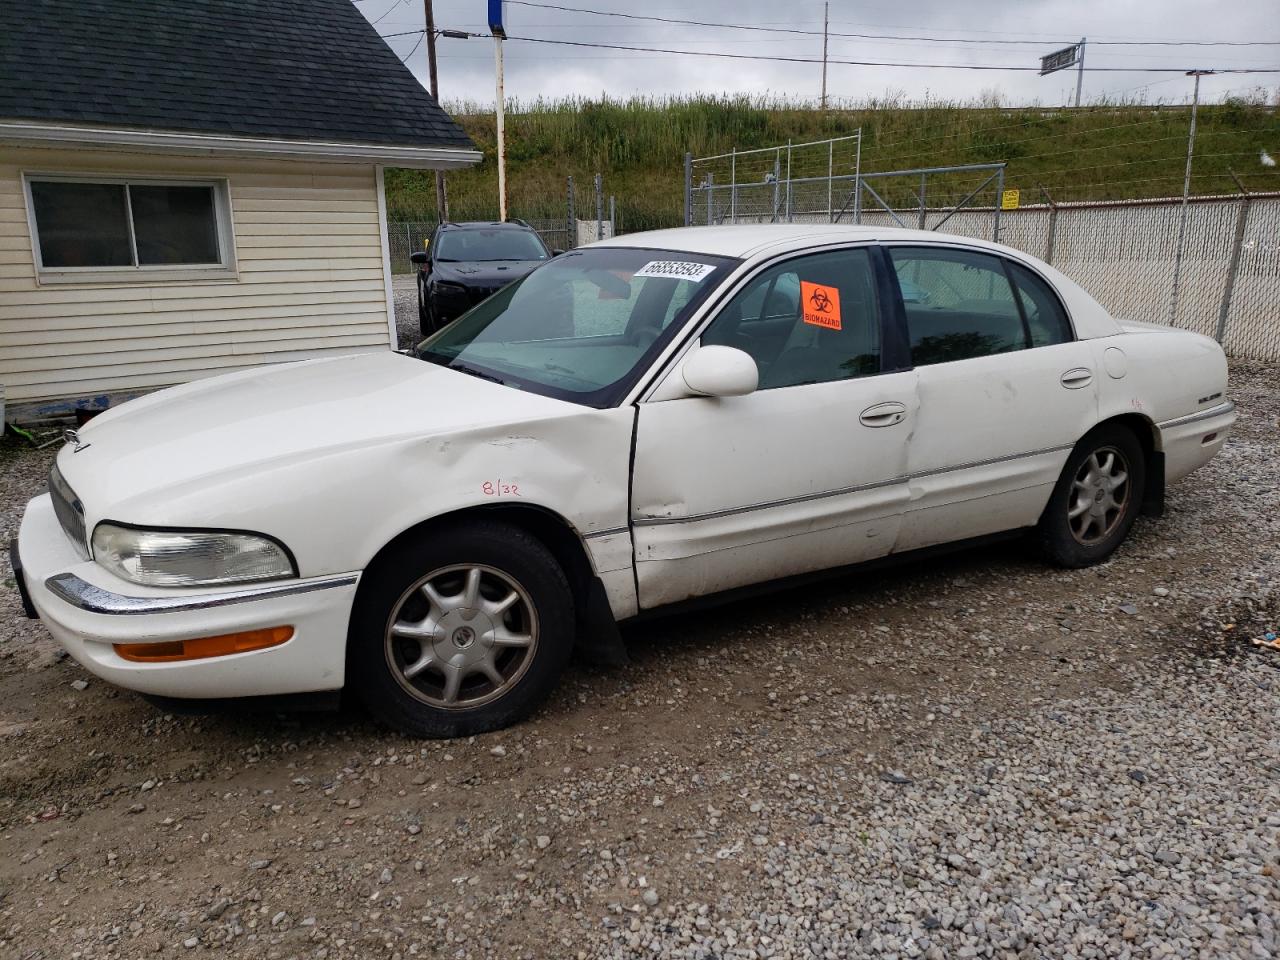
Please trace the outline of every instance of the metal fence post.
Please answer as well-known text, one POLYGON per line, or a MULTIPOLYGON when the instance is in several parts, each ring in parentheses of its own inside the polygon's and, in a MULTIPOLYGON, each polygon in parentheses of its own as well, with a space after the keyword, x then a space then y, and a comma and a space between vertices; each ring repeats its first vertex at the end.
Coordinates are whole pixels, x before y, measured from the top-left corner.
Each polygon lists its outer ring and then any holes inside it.
POLYGON ((1056 238, 1056 224, 1058 212, 1058 207, 1049 193, 1043 186, 1039 184, 1039 188, 1050 208, 1049 217, 1047 228, 1046 247, 1044 258, 1046 263, 1052 264, 1056 238))
POLYGON ((684 160, 684 225, 689 227, 692 223, 692 156, 691 152, 686 152, 684 160))
POLYGON ((773 184, 773 198, 771 219, 770 223, 776 223, 778 218, 779 202, 779 194, 781 174, 781 167, 780 150, 775 149, 774 179, 773 184))
POLYGON ((714 209, 714 180, 712 172, 708 171, 706 177, 705 186, 706 196, 707 216, 706 221, 707 225, 713 225, 714 209))
POLYGON ((616 223, 616 199, 614 195, 610 195, 609 200, 609 220, 611 229, 610 236, 616 236, 618 233, 616 223))
POLYGON ((994 205, 993 228, 992 242, 999 242, 999 237, 1001 210, 1004 188, 1004 165, 1002 164, 998 171, 998 177, 996 193, 996 200, 994 205))
POLYGON ((597 227, 595 238, 598 242, 602 237, 603 213, 602 178, 602 174, 597 172, 594 179, 595 198, 595 202, 597 218, 597 227))
POLYGON ((927 173, 921 173, 919 200, 918 229, 924 230, 926 225, 926 208, 925 203, 926 193, 927 173))
POLYGON ((857 132, 857 137, 855 161, 855 223, 861 224, 861 161, 862 131, 860 126, 857 132))
POLYGON ((567 177, 567 204, 566 239, 565 250, 575 248, 577 239, 574 183, 572 175, 567 177))
POLYGON ((730 211, 730 223, 736 223, 736 146, 732 149, 731 156, 730 211))
POLYGON ((1233 293, 1238 272, 1252 197, 1233 171, 1229 171, 1242 195, 1240 200, 1230 262, 1221 303, 1215 337, 1219 344, 1224 343, 1233 293))
POLYGON ((792 148, 791 141, 789 138, 787 148, 787 169, 786 204, 786 220, 788 223, 792 222, 792 148))
POLYGON ((827 180, 828 192, 828 212, 829 222, 834 222, 833 195, 833 155, 834 139, 828 142, 829 153, 828 160, 828 176, 827 180))

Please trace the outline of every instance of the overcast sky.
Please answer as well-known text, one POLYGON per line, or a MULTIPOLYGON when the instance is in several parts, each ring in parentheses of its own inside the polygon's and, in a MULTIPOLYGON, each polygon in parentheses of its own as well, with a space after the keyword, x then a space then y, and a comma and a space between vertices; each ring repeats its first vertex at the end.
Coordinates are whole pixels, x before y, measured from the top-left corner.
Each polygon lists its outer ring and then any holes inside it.
MULTIPOLYGON (((1037 65, 1040 56, 1086 35, 1092 40, 1191 40, 1280 41, 1280 5, 1271 0, 919 0, 831 0, 830 31, 956 38, 985 41, 963 44, 831 37, 829 58, 896 62, 1037 65), (1026 44, 990 43, 997 40, 1032 40, 1026 44)), ((731 60, 543 45, 510 40, 505 45, 507 96, 522 99, 570 95, 623 97, 634 94, 743 93, 817 99, 822 68, 818 64, 731 60)), ((509 35, 774 56, 821 58, 822 37, 672 25, 507 4, 506 22, 509 35)), ((830 65, 828 86, 831 97, 857 99, 898 93, 912 100, 974 98, 996 90, 1006 102, 1060 104, 1075 96, 1075 70, 1053 74, 830 65)), ((822 31, 822 0, 707 0, 637 4, 620 0, 557 0, 561 5, 683 19, 822 31)), ((1252 67, 1280 68, 1280 46, 1228 47, 1087 46, 1085 66, 1252 67)), ((494 98, 493 41, 442 39, 438 43, 440 89, 446 103, 468 100, 491 106, 494 98)), ((1188 101, 1193 80, 1180 74, 1086 72, 1083 98, 1146 96, 1148 100, 1188 101)), ((361 10, 383 35, 422 29, 423 0, 355 0, 361 10)), ((435 0, 436 27, 487 32, 484 0, 435 0)), ((1207 76, 1202 82, 1202 98, 1210 100, 1261 85, 1273 90, 1280 86, 1280 74, 1207 76)), ((387 40, 425 83, 427 46, 412 34, 387 40)))

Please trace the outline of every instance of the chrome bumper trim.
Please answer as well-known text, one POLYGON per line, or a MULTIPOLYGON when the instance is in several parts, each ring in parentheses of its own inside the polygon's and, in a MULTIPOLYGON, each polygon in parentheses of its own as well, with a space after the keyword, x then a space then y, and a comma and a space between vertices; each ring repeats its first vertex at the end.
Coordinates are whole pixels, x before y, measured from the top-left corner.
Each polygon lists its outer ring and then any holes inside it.
POLYGON ((1234 402, 1228 401, 1207 410, 1158 423, 1157 428, 1163 429, 1195 422, 1202 420, 1210 419, 1229 414, 1234 412, 1236 408, 1234 402))
POLYGON ((140 615, 205 609, 275 597, 288 596, 355 584, 359 578, 355 574, 301 581, 278 582, 215 594, 171 596, 133 596, 121 595, 89 583, 69 572, 48 577, 44 584, 54 595, 78 608, 89 612, 113 615, 140 615))

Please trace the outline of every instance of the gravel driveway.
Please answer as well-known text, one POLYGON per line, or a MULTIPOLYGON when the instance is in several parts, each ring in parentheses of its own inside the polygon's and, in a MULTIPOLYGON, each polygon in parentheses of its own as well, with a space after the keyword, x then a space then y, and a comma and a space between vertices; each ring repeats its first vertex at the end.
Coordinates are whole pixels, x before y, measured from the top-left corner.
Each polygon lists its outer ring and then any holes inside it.
MULTIPOLYGON (((12 581, 0 585, 0 956, 25 959, 223 954, 256 958, 690 957, 1274 957, 1280 950, 1280 653, 1256 652, 1247 641, 1277 623, 1280 526, 1280 368, 1234 365, 1231 393, 1242 410, 1236 435, 1213 464, 1171 489, 1165 518, 1140 521, 1130 542, 1106 565, 1073 573, 1046 569, 1016 544, 967 552, 627 628, 633 665, 608 674, 576 666, 550 704, 521 727, 460 742, 416 742, 378 729, 358 713, 174 717, 93 678, 57 653, 40 625, 21 618, 12 581)), ((41 491, 49 457, 0 444, 0 533, 14 534, 24 499, 41 491)))

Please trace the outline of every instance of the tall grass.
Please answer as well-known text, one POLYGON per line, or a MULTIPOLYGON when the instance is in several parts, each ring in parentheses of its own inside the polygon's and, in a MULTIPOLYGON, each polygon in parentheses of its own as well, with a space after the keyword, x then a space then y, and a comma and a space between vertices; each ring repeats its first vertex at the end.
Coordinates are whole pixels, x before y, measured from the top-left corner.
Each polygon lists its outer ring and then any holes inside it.
MULTIPOLYGON (((930 100, 913 104, 901 96, 834 102, 823 112, 816 104, 772 97, 702 95, 670 98, 635 97, 626 100, 574 98, 509 102, 506 119, 509 196, 513 216, 563 217, 567 176, 575 177, 580 217, 592 216, 591 177, 598 171, 604 175, 606 193, 617 196, 626 230, 678 224, 683 212, 683 159, 687 150, 696 157, 848 135, 863 130, 863 172, 915 167, 1008 161, 1007 185, 1035 195, 1042 187, 1059 200, 1132 198, 1175 195, 1181 193, 1189 116, 1187 105, 1124 100, 1100 101, 1080 110, 1038 106, 1004 107, 995 93, 973 102, 930 100)), ((1252 190, 1280 190, 1280 169, 1260 164, 1262 150, 1280 158, 1280 90, 1259 89, 1250 95, 1200 107, 1193 193, 1235 192, 1231 170, 1252 190)), ((495 212, 495 121, 491 111, 465 101, 446 105, 485 155, 481 165, 448 174, 451 214, 455 219, 491 218, 495 212)), ((436 215, 432 174, 398 169, 388 175, 391 216, 430 219, 436 215)))

